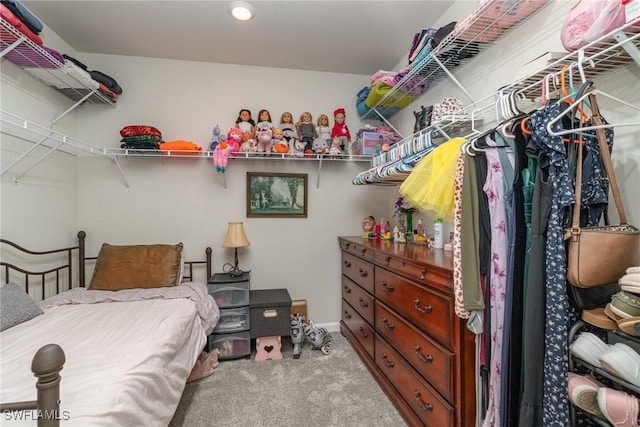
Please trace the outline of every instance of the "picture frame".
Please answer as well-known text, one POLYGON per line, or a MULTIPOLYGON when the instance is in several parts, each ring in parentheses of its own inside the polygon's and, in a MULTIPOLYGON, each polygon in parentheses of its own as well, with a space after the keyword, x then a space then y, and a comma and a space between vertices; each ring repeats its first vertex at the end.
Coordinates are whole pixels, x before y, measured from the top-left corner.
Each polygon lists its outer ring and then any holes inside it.
POLYGON ((252 172, 247 172, 246 181, 246 217, 251 218, 306 218, 308 201, 308 174, 252 172))

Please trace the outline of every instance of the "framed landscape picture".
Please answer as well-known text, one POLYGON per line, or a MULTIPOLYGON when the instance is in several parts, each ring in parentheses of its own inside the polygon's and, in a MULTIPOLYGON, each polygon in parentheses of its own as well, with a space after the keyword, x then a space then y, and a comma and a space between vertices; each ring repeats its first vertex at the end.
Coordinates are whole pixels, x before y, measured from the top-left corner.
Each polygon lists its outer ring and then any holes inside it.
POLYGON ((246 189, 246 217, 298 218, 307 218, 308 182, 308 174, 277 173, 247 172, 246 189))

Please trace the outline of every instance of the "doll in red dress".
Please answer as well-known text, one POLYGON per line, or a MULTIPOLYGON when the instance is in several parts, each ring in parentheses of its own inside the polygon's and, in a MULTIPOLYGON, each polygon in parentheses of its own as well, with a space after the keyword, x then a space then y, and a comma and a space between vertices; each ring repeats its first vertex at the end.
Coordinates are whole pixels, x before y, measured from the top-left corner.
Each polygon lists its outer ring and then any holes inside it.
POLYGON ((351 139, 351 137, 348 126, 345 123, 345 111, 343 108, 339 108, 334 111, 334 117, 335 123, 331 131, 331 137, 333 141, 337 137, 340 141, 340 147, 343 153, 348 146, 351 139))

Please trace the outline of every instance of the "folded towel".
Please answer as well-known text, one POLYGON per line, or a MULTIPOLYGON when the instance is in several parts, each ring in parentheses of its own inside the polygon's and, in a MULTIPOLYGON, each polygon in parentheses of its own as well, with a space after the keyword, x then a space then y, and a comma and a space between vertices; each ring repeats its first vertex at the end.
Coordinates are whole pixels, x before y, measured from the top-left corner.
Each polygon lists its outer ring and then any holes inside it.
POLYGON ((640 266, 635 266, 627 268, 626 273, 629 274, 636 273, 640 273, 640 266))

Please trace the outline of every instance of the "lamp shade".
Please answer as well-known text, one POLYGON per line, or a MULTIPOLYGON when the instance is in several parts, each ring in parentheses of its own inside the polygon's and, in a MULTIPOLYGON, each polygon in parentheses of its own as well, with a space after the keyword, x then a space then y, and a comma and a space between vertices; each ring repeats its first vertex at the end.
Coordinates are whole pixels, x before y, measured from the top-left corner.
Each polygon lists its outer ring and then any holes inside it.
POLYGON ((223 247, 231 248, 248 247, 250 243, 247 238, 243 226, 243 222, 229 222, 226 236, 222 246, 223 247))

